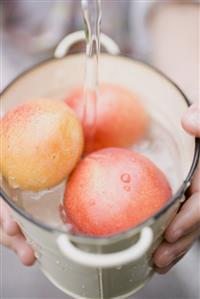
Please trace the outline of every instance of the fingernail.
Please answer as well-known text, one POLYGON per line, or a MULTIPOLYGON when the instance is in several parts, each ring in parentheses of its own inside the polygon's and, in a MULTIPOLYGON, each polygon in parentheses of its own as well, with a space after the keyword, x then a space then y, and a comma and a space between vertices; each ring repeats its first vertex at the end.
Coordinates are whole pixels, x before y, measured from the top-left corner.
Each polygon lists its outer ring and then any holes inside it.
POLYGON ((162 260, 156 265, 161 268, 162 268, 167 266, 171 264, 171 263, 176 257, 171 251, 167 250, 165 251, 164 251, 162 255, 162 260))
POLYGON ((185 251, 183 252, 182 252, 177 256, 176 257, 171 263, 165 266, 161 267, 155 267, 155 271, 159 273, 160 274, 166 274, 179 260, 185 255, 186 251, 185 251))
POLYGON ((181 259, 184 254, 185 256, 186 250, 182 251, 177 255, 176 253, 176 256, 173 252, 166 250, 163 254, 163 263, 162 263, 157 266, 164 268, 162 267, 166 267, 172 264, 172 265, 174 264, 181 259))

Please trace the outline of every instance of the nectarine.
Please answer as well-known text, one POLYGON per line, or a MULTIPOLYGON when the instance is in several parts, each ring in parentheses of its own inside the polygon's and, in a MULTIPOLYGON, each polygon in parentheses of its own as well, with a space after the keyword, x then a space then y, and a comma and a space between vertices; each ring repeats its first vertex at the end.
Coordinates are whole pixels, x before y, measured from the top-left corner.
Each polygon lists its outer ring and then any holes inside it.
POLYGON ((78 88, 74 89, 69 92, 65 100, 66 103, 76 112, 83 124, 85 140, 85 152, 88 153, 106 147, 126 147, 131 145, 143 137, 148 126, 148 115, 139 99, 131 92, 125 88, 116 85, 108 84, 101 84, 99 90, 99 96, 96 105, 96 108, 92 107, 96 104, 92 101, 92 95, 87 104, 86 121, 87 123, 87 118, 95 120, 95 129, 94 136, 90 135, 91 126, 87 126, 87 124, 83 118, 84 112, 83 88, 78 88), (96 120, 94 114, 96 110, 96 120))
POLYGON ((1 131, 0 135, 1 143, 1 150, 0 169, 3 175, 8 181, 11 186, 35 191, 51 187, 63 180, 73 169, 81 156, 83 147, 83 134, 81 125, 75 113, 65 103, 58 101, 43 98, 28 102, 18 106, 5 114, 1 120, 1 131))
POLYGON ((64 206, 68 220, 78 232, 94 236, 107 236, 127 230, 135 226, 144 221, 161 209, 169 199, 171 195, 171 189, 163 173, 148 159, 142 155, 131 151, 127 149, 113 148, 108 148, 93 153, 85 157, 78 165, 72 174, 66 186, 64 198, 64 206))

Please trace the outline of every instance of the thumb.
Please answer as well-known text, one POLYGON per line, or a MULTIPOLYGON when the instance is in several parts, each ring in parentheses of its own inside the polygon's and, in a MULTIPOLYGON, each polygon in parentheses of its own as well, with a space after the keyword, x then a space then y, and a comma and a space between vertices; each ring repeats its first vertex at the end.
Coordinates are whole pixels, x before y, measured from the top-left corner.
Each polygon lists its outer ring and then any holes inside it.
POLYGON ((190 134, 196 136, 196 137, 200 137, 200 103, 198 102, 189 107, 189 108, 185 114, 183 116, 181 121, 182 123, 183 128, 190 134))

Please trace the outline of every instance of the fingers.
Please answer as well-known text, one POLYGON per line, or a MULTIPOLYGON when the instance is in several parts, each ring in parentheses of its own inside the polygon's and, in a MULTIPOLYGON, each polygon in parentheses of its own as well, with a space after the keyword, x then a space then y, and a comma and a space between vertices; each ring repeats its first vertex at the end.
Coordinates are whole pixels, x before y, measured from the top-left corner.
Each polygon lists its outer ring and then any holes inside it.
POLYGON ((194 230, 198 228, 200 228, 200 193, 194 193, 186 202, 182 207, 178 214, 176 216, 167 229, 165 233, 165 238, 169 243, 173 243, 177 241, 180 238, 186 235, 194 230))
POLYGON ((159 247, 154 254, 154 258, 155 268, 158 273, 163 274, 169 271, 173 265, 175 265, 185 254, 190 248, 194 242, 200 235, 200 193, 196 192, 188 199, 174 219, 169 226, 165 232, 165 240, 159 247))
POLYGON ((176 263, 183 257, 190 248, 196 239, 200 234, 200 229, 195 230, 195 231, 180 239, 176 242, 172 244, 167 242, 167 241, 163 242, 157 250, 154 255, 154 258, 155 268, 158 273, 163 274, 167 272, 176 263))
POLYGON ((10 208, 0 197, 0 223, 3 229, 8 235, 12 236, 16 235, 20 233, 20 229, 16 222, 14 221, 12 217, 12 213, 10 208))
POLYGON ((200 105, 199 103, 195 103, 187 110, 186 114, 183 115, 182 120, 182 125, 185 130, 189 133, 197 137, 200 137, 200 105))
POLYGON ((9 248, 15 252, 18 256, 22 263, 27 266, 31 266, 35 262, 35 258, 34 253, 32 249, 28 244, 26 241, 26 240, 22 234, 19 234, 15 236, 12 236, 12 237, 5 234, 5 233, 1 228, 0 235, 0 243, 5 246, 9 248))
POLYGON ((17 254, 21 261, 24 265, 28 266, 32 265, 35 261, 35 258, 34 253, 32 249, 28 244, 19 227, 12 217, 12 213, 10 208, 0 197, 0 244, 4 245, 12 250, 17 254))

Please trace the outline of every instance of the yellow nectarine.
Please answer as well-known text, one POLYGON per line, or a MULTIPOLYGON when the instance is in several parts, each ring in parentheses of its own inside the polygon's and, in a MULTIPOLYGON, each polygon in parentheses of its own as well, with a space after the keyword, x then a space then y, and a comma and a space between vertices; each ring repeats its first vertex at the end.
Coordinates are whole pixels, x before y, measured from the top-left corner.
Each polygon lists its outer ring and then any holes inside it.
POLYGON ((0 135, 1 143, 1 150, 0 169, 3 175, 8 181, 11 186, 36 191, 54 186, 63 180, 73 169, 81 156, 83 147, 83 134, 81 125, 75 113, 65 103, 58 101, 43 98, 28 102, 18 106, 4 115, 1 121, 1 131, 0 135))

